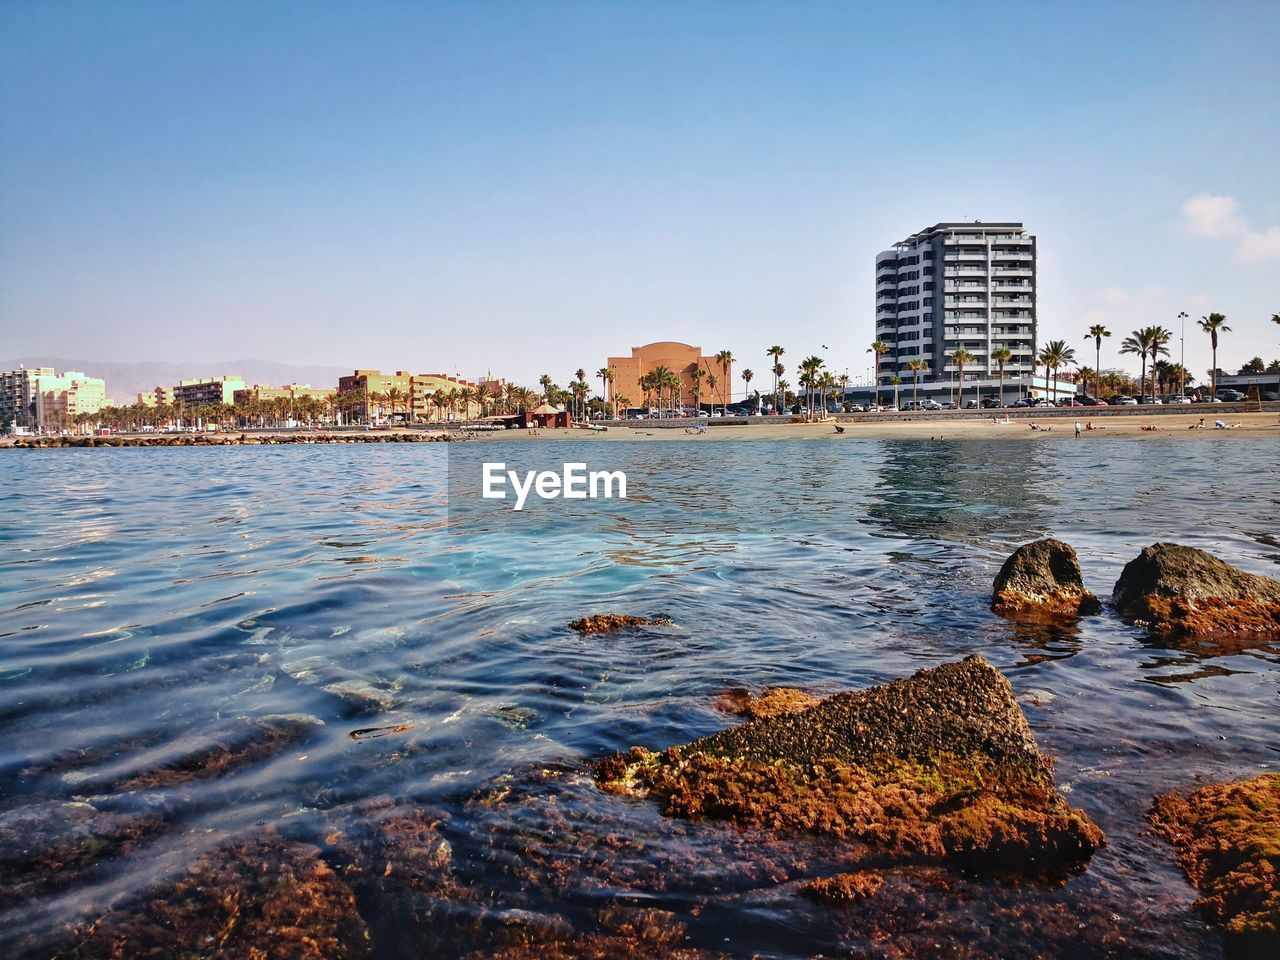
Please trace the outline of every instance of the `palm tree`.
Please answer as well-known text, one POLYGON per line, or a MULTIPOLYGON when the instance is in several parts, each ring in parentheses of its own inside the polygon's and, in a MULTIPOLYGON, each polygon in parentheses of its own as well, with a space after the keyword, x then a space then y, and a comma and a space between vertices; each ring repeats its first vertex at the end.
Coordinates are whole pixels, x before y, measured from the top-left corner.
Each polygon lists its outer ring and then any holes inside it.
POLYGON ((1226 316, 1220 313, 1212 313, 1208 316, 1203 318, 1199 323, 1202 330, 1209 334, 1211 340, 1212 356, 1212 394, 1215 398, 1217 394, 1217 372, 1216 353, 1219 342, 1219 333, 1224 332, 1230 332, 1231 328, 1226 325, 1226 316))
POLYGON ((1069 347, 1064 340, 1055 340, 1049 342, 1041 352, 1040 361, 1046 365, 1047 374, 1054 385, 1054 397, 1056 400, 1057 386, 1057 373, 1059 368, 1075 362, 1074 348, 1069 347))
MULTIPOLYGON (((606 403, 610 403, 609 391, 609 387, 614 378, 614 370, 609 367, 599 368, 596 374, 597 378, 601 379, 602 383, 602 397, 606 403)), ((616 401, 612 408, 613 417, 616 419, 616 401)))
POLYGON ((1151 340, 1150 350, 1152 377, 1152 393, 1153 397, 1160 393, 1159 384, 1159 359, 1161 355, 1167 356, 1169 354, 1168 345, 1172 337, 1172 332, 1161 326, 1147 327, 1151 340))
MULTIPOLYGON (((730 350, 725 349, 716 354, 716 359, 720 364, 722 376, 722 381, 725 389, 730 389, 730 380, 729 367, 733 360, 733 356, 730 350)), ((727 416, 727 401, 722 390, 721 400, 725 415, 727 416)))
POLYGON ((683 381, 680 375, 674 371, 668 370, 665 376, 666 385, 668 389, 671 400, 672 409, 678 407, 683 408, 683 381))
POLYGON ((1007 347, 997 347, 991 351, 991 359, 995 360, 998 366, 999 384, 999 403, 1002 408, 1004 405, 1004 395, 1003 386, 1005 375, 1005 364, 1011 360, 1013 356, 1012 350, 1007 347))
POLYGON ((818 387, 819 373, 825 362, 819 357, 811 355, 801 363, 798 369, 801 375, 800 382, 806 389, 806 405, 809 410, 809 417, 812 419, 814 390, 818 387))
POLYGON ((875 358, 874 382, 875 384, 875 402, 879 406, 880 395, 879 397, 880 374, 879 370, 880 360, 882 356, 890 351, 890 346, 886 343, 877 339, 870 346, 867 352, 873 353, 875 358))
POLYGON ((546 401, 550 403, 553 382, 549 374, 544 374, 538 379, 543 391, 543 396, 546 401))
MULTIPOLYGON (((1100 350, 1102 339, 1111 337, 1111 333, 1103 324, 1094 324, 1089 329, 1086 339, 1093 339, 1095 344, 1095 370, 1100 370, 1100 350)), ((1097 388, 1096 383, 1095 386, 1095 395, 1097 388)))
MULTIPOLYGON (((1280 313, 1273 313, 1271 317, 1271 321, 1280 326, 1280 313)), ((1277 381, 1277 394, 1279 400, 1280 398, 1280 380, 1277 381)), ((1280 366, 1276 369, 1280 374, 1280 366)))
POLYGON ((779 402, 780 406, 785 406, 785 401, 786 393, 791 385, 784 379, 778 379, 776 383, 775 401, 779 402), (779 395, 782 400, 779 400, 779 395))
POLYGON ((744 404, 746 399, 750 394, 750 384, 754 376, 753 371, 748 368, 744 368, 740 375, 744 383, 744 404))
POLYGON ((1122 341, 1120 353, 1140 355, 1141 361, 1141 370, 1139 384, 1139 394, 1145 392, 1147 358, 1152 348, 1152 328, 1149 327, 1134 331, 1122 341))
POLYGON ((898 400, 898 387, 902 382, 902 378, 896 374, 890 377, 890 382, 894 387, 894 408, 897 409, 899 405, 898 400))
POLYGON ((1084 385, 1084 395, 1089 393, 1088 387, 1091 381, 1095 384, 1095 396, 1097 392, 1097 373, 1093 368, 1085 367, 1078 367, 1076 374, 1078 382, 1084 385))
POLYGON ((958 408, 963 407, 963 370, 966 363, 976 362, 977 357, 964 348, 958 348, 952 353, 951 358, 958 368, 959 396, 958 408))
POLYGON ((925 361, 918 356, 907 361, 907 367, 912 371, 913 379, 913 407, 918 405, 918 390, 920 375, 927 365, 925 361))
POLYGON ((784 347, 773 345, 766 351, 766 355, 772 358, 774 362, 772 368, 774 383, 774 403, 775 413, 777 413, 781 405, 778 400, 778 379, 782 375, 783 369, 781 362, 781 358, 785 352, 784 347))
MULTIPOLYGON (((574 383, 570 383, 569 390, 574 396, 576 403, 578 399, 578 391, 575 384, 585 382, 586 372, 584 369, 580 368, 574 372, 574 383)), ((581 419, 583 415, 580 402, 578 405, 577 416, 581 419)))
POLYGON ((691 373, 691 381, 692 379, 691 391, 694 400, 694 404, 697 415, 701 416, 700 397, 702 389, 702 380, 706 376, 706 372, 700 367, 695 367, 691 373))
POLYGON ((390 407, 393 418, 400 407, 407 399, 406 394, 400 388, 392 386, 384 395, 387 403, 390 407))

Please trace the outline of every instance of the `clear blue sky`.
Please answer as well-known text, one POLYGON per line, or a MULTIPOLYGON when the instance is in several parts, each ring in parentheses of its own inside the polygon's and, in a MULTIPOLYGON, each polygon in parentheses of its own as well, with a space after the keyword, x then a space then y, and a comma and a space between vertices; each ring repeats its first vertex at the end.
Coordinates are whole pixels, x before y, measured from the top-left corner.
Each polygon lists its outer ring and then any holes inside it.
MULTIPOLYGON (((1280 5, 1274 2, 1134 3, 635 3, 29 2, 6 0, 0 21, 0 357, 46 352, 110 360, 251 357, 308 363, 508 375, 528 384, 547 371, 559 382, 639 343, 670 338, 726 349, 763 374, 765 347, 781 342, 792 361, 827 344, 830 366, 863 375, 873 333, 873 255, 914 230, 947 219, 1023 220, 1041 239, 1041 339, 1063 336, 1092 364, 1083 329, 1101 319, 1114 329, 1109 366, 1121 333, 1187 313, 1225 312, 1233 329, 1219 354, 1224 367, 1280 353, 1280 213, 1280 5)), ((1210 364, 1204 335, 1188 331, 1188 365, 1198 376, 1210 364)))

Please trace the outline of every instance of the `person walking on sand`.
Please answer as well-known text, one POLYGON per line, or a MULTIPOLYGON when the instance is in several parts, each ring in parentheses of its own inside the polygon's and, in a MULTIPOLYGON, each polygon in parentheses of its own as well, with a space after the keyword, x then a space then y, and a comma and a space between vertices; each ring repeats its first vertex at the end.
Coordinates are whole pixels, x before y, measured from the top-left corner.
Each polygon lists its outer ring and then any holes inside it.
POLYGON ((1074 425, 1074 435, 1075 439, 1080 439, 1083 429, 1082 424, 1077 420, 1074 425))

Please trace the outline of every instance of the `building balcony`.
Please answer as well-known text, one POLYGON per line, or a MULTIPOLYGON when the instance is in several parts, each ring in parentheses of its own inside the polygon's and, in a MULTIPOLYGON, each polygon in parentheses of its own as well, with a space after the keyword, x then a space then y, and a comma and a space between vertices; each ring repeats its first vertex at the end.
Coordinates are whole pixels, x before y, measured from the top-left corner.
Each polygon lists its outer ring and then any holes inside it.
POLYGON ((1012 276, 1030 277, 1033 272, 1032 266, 995 266, 991 272, 999 277, 1012 276))

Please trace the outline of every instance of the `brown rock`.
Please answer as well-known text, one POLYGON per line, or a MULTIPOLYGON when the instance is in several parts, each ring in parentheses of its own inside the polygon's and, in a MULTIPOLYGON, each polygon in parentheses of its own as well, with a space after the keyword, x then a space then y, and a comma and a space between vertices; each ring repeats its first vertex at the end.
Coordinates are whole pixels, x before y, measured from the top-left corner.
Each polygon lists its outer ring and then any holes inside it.
POLYGON ((1116 583, 1113 594, 1120 614, 1147 627, 1155 635, 1169 638, 1232 635, 1280 636, 1280 580, 1248 574, 1202 550, 1170 543, 1158 543, 1144 549, 1139 556, 1127 564, 1116 583))
POLYGON ((1201 895, 1195 904, 1211 922, 1223 926, 1234 941, 1233 947, 1261 955, 1280 956, 1280 775, 1270 774, 1239 782, 1206 786, 1187 794, 1168 794, 1157 798, 1150 815, 1156 830, 1174 846, 1180 866, 1201 895))
POLYGON ((725 691, 716 697, 715 705, 724 712, 756 718, 799 712, 821 702, 821 698, 804 690, 786 687, 771 687, 762 691, 760 695, 754 697, 744 688, 733 688, 725 691))
POLYGON ((651 625, 665 625, 670 621, 660 618, 654 619, 626 614, 595 614, 570 622, 569 627, 578 632, 586 634, 595 634, 613 632, 632 627, 651 625))
POLYGON ((606 791, 655 797, 669 816, 729 820, 742 826, 816 833, 863 844, 902 862, 946 862, 971 869, 1051 875, 1080 867, 1106 838, 1085 814, 1070 807, 1055 789, 1049 761, 1040 752, 1008 682, 982 658, 974 656, 878 687, 834 696, 804 710, 761 718, 683 746, 656 753, 637 748, 599 763, 596 779, 606 791))
POLYGON ((1069 544, 1055 539, 1043 539, 1020 546, 1005 562, 994 581, 992 607, 999 614, 1015 617, 1059 616, 1078 616, 1097 612, 1102 608, 1096 597, 1085 588, 1076 552, 1069 544))
POLYGON ((835 906, 856 902, 874 896, 883 884, 883 878, 880 874, 869 871, 854 871, 816 879, 803 886, 800 892, 819 902, 835 906))

